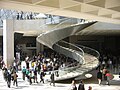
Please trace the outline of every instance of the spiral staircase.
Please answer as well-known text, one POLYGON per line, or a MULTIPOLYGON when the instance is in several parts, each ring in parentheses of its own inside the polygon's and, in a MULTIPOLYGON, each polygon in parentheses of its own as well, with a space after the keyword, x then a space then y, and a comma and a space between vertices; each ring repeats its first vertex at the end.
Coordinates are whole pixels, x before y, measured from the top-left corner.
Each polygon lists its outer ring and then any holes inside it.
POLYGON ((59 76, 55 76, 55 81, 65 80, 67 79, 76 78, 93 69, 98 66, 99 61, 98 60, 99 56, 99 52, 98 52, 95 50, 84 46, 72 44, 64 41, 61 39, 63 39, 70 36, 75 35, 76 35, 82 30, 98 22, 83 22, 85 23, 78 22, 78 19, 64 19, 63 21, 56 25, 55 25, 53 29, 44 33, 42 33, 37 37, 37 41, 42 44, 45 45, 50 48, 62 54, 63 54, 68 57, 72 58, 77 61, 77 65, 74 65, 74 62, 71 67, 66 66, 63 68, 58 70, 50 71, 53 72, 58 72, 59 74, 59 76), (68 23, 70 24, 65 24, 68 23))

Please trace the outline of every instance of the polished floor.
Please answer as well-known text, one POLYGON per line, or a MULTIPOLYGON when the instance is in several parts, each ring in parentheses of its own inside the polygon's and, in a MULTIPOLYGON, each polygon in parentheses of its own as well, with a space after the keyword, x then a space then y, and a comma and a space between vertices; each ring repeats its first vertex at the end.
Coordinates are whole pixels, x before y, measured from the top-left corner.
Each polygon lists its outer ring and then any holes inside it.
MULTIPOLYGON (((24 81, 23 81, 21 77, 22 77, 21 72, 18 73, 18 87, 12 85, 13 83, 12 81, 11 86, 11 88, 8 88, 6 83, 3 78, 2 73, 2 71, 0 71, 0 90, 69 90, 70 84, 56 83, 54 88, 54 86, 50 86, 49 83, 50 82, 45 82, 45 84, 41 83, 35 83, 31 85, 28 85, 30 84, 26 81, 28 80, 24 81)), ((88 87, 91 86, 92 86, 92 90, 120 90, 120 85, 119 87, 120 83, 120 80, 118 76, 119 75, 115 75, 114 79, 110 82, 111 84, 110 86, 106 85, 105 86, 105 82, 102 82, 102 85, 98 85, 97 82, 98 81, 94 79, 96 78, 90 78, 92 79, 85 80, 85 90, 88 90, 88 87)), ((77 85, 78 87, 78 84, 77 85)))

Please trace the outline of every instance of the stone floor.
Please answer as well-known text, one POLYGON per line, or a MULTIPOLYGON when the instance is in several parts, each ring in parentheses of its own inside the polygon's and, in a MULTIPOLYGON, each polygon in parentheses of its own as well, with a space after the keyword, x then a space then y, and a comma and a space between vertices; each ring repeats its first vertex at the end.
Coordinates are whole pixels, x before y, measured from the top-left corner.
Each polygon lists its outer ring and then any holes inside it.
MULTIPOLYGON (((20 71, 18 74, 18 87, 12 85, 13 83, 12 81, 11 85, 11 88, 8 88, 6 83, 3 78, 2 73, 2 71, 0 71, 0 90, 69 90, 70 84, 60 83, 56 83, 54 88, 54 86, 50 86, 49 83, 50 82, 45 82, 45 84, 41 83, 35 84, 37 83, 35 83, 31 85, 28 85, 30 84, 26 81, 28 80, 24 81, 22 80, 21 76, 22 76, 20 71)), ((92 90, 120 90, 120 85, 119 87, 120 83, 120 80, 118 76, 119 75, 115 75, 114 79, 111 81, 111 85, 110 86, 106 85, 105 86, 105 82, 102 83, 102 85, 98 85, 97 82, 98 81, 94 79, 96 78, 90 78, 92 79, 85 80, 85 90, 88 90, 88 87, 91 86, 92 86, 92 90)), ((77 85, 78 87, 78 84, 77 85)))

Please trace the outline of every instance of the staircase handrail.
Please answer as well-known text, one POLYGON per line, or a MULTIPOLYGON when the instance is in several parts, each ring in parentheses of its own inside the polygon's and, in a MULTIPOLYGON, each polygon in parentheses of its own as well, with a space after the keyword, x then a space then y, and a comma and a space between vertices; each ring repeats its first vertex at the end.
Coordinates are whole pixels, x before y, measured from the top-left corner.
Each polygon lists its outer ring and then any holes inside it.
POLYGON ((76 44, 78 47, 82 48, 82 49, 85 53, 88 53, 88 54, 95 56, 98 60, 100 56, 100 53, 98 51, 92 48, 81 45, 76 44), (88 50, 94 52, 95 54, 88 52, 86 50, 88 50), (87 49, 85 50, 85 49, 87 49), (96 55, 95 55, 96 54, 96 55))

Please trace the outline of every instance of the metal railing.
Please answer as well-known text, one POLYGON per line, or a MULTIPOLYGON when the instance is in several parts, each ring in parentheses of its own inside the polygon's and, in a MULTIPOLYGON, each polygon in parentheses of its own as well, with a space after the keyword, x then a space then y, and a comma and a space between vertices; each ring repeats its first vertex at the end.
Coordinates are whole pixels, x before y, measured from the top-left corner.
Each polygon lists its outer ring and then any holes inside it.
MULTIPOLYGON (((100 53, 96 50, 82 45, 78 45, 77 43, 77 46, 81 48, 84 52, 86 56, 91 56, 89 59, 89 57, 85 59, 88 59, 88 62, 84 63, 82 66, 82 67, 89 68, 89 66, 92 68, 94 68, 98 66, 99 65, 99 61, 100 53)), ((84 55, 84 57, 85 57, 85 56, 84 55)))
POLYGON ((82 49, 85 53, 92 55, 99 59, 100 55, 100 53, 96 50, 89 47, 88 47, 81 45, 76 44, 76 46, 77 46, 82 49))
MULTIPOLYGON (((82 48, 81 49, 81 51, 85 53, 81 55, 83 55, 82 57, 86 56, 84 55, 90 56, 91 56, 92 59, 89 61, 83 64, 77 63, 76 67, 73 62, 73 66, 72 63, 69 68, 69 65, 64 67, 64 68, 58 70, 50 71, 49 71, 46 73, 50 72, 48 73, 54 72, 54 73, 58 72, 59 73, 59 77, 64 78, 62 76, 66 75, 71 72, 75 72, 76 71, 80 73, 80 74, 83 73, 87 72, 91 70, 97 66, 99 61, 98 61, 100 53, 99 55, 99 52, 94 49, 87 47, 79 45, 75 46, 73 43, 72 45, 76 47, 78 46, 82 48), (85 49, 82 50, 83 47, 85 49)), ((64 45, 59 44, 59 46, 57 42, 57 45, 61 48, 59 49, 63 49, 63 48, 69 51, 70 50, 71 52, 71 50, 70 46, 66 47, 62 47, 66 45, 64 45)), ((72 50, 72 53, 77 53, 75 52, 79 50, 72 50)), ((60 41, 60 42, 64 42, 68 44, 71 44, 64 41, 60 41)), ((89 57, 88 59, 90 59, 89 57)))

